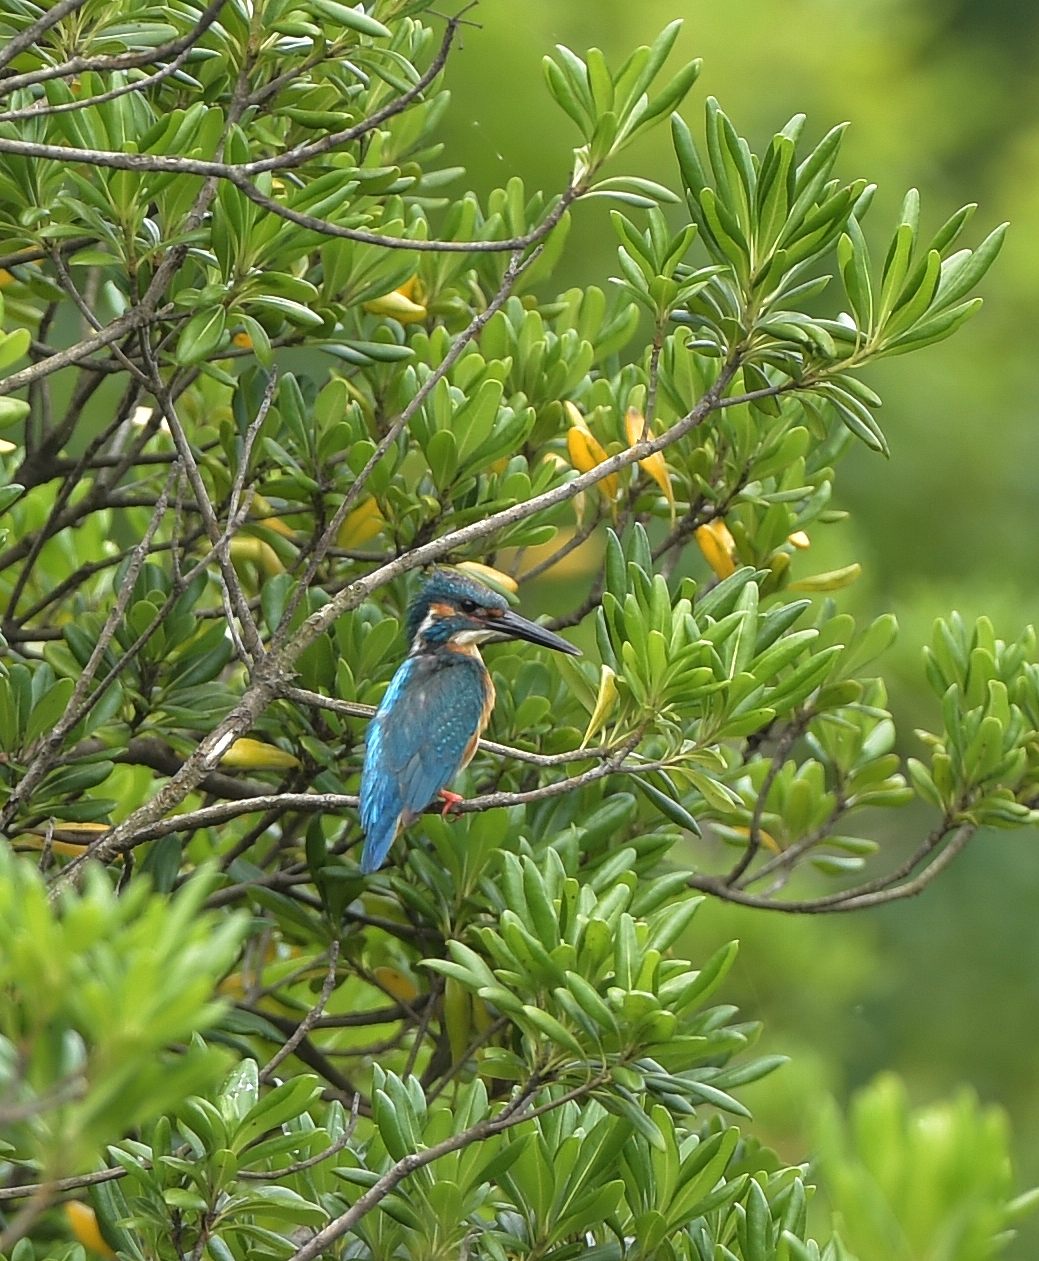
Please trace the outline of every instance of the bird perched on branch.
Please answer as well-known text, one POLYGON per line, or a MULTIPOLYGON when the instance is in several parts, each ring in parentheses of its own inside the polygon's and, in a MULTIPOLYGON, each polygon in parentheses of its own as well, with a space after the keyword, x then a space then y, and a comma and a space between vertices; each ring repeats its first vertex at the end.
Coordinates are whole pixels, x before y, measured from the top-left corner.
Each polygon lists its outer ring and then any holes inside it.
POLYGON ((411 646, 408 656, 396 672, 369 727, 360 791, 360 817, 365 836, 360 868, 367 874, 379 869, 400 829, 412 822, 439 796, 445 801, 444 812, 462 798, 445 788, 472 758, 494 707, 495 691, 477 644, 500 637, 517 638, 577 656, 580 651, 557 635, 512 611, 503 597, 477 581, 456 572, 435 571, 409 607, 406 628, 411 646))

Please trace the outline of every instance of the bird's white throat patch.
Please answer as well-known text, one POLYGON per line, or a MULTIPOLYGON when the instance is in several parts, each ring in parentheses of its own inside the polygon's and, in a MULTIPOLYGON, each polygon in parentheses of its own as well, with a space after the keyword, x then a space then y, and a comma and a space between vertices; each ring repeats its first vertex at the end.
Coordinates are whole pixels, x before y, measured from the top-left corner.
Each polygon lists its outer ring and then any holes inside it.
POLYGON ((496 632, 488 629, 473 629, 459 632, 452 636, 450 642, 455 645, 464 646, 478 644, 495 637, 496 632))

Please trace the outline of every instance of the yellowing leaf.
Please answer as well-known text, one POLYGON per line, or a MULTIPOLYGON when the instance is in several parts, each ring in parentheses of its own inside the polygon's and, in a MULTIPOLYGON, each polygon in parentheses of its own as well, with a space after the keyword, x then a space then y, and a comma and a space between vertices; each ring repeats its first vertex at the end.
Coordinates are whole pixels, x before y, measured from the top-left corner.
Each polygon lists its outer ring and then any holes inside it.
POLYGON ((247 990, 244 975, 240 970, 230 974, 220 981, 216 987, 217 993, 233 1000, 240 1000, 246 998, 247 990))
POLYGON ((811 542, 807 533, 799 530, 794 532, 789 535, 787 541, 794 547, 799 550, 803 550, 811 547, 811 542))
POLYGON ((252 562, 268 578, 284 572, 284 565, 271 545, 264 540, 246 535, 241 535, 231 539, 229 551, 232 562, 237 565, 246 562, 252 562))
POLYGON ((297 537, 296 532, 282 519, 274 514, 275 509, 263 496, 254 493, 250 507, 250 519, 263 526, 288 539, 295 541, 297 537))
POLYGON ((402 324, 416 323, 425 319, 427 315, 426 307, 415 302, 403 292, 403 287, 363 303, 363 307, 367 312, 377 315, 392 317, 402 324))
MULTIPOLYGON (((570 424, 567 434, 567 450, 572 465, 580 472, 589 472, 608 459, 608 454, 589 429, 583 416, 574 404, 568 401, 563 406, 570 424)), ((605 499, 611 503, 616 497, 619 487, 619 480, 616 474, 608 474, 597 483, 598 489, 605 499)))
POLYGON ((381 965, 372 969, 372 974, 383 990, 399 1002, 409 1004, 413 1002, 419 995, 420 991, 414 980, 404 972, 391 966, 381 965))
MULTIPOLYGON (((762 828, 758 828, 758 836, 761 844, 776 854, 782 852, 781 846, 772 836, 769 832, 762 828)), ((750 834, 750 828, 741 826, 729 829, 735 834, 743 837, 749 840, 750 834)))
POLYGON ((64 1203, 64 1209, 71 1231, 78 1243, 96 1255, 106 1258, 116 1258, 116 1254, 107 1243, 101 1234, 93 1208, 79 1201, 71 1200, 64 1203))
POLYGON ((53 827, 38 825, 16 834, 14 844, 16 849, 28 849, 43 850, 49 841, 52 852, 64 856, 75 857, 81 855, 84 849, 100 836, 109 831, 112 825, 104 822, 94 822, 56 821, 53 827))
POLYGON ((601 667, 599 686, 594 707, 580 745, 583 749, 594 735, 605 726, 617 704, 618 696, 615 671, 604 663, 601 667))
POLYGON ((348 513, 338 531, 337 544, 340 548, 346 549, 358 547, 374 539, 382 530, 385 525, 385 521, 377 503, 373 497, 369 497, 348 513))
POLYGON ((300 765, 299 759, 292 754, 276 746, 250 738, 239 738, 234 741, 220 759, 220 764, 225 767, 235 769, 253 769, 260 770, 293 768, 300 765))
MULTIPOLYGON (((641 468, 649 475, 662 491, 670 507, 672 523, 674 522, 676 509, 673 489, 663 452, 656 452, 638 461, 641 468)), ((625 427, 629 448, 644 438, 651 438, 652 434, 642 413, 637 408, 629 407, 625 415, 625 427)))
MULTIPOLYGON (((555 578, 584 578, 601 570, 602 556, 600 540, 593 534, 582 542, 574 544, 575 528, 568 526, 558 527, 553 538, 543 543, 525 546, 521 549, 507 549, 502 552, 502 559, 514 564, 518 561, 522 563, 525 570, 538 567, 555 557, 550 569, 555 578)), ((582 496, 578 494, 575 498, 575 508, 582 496)))
POLYGON ((515 578, 495 568, 473 561, 460 562, 456 567, 479 581, 504 589, 514 594, 518 592, 518 584, 515 578))
POLYGON ((788 589, 812 593, 836 590, 846 587, 858 579, 862 572, 860 563, 853 563, 839 569, 828 571, 798 580, 790 583, 788 589))
POLYGON ((718 518, 697 528, 694 535, 704 557, 712 570, 719 579, 725 579, 737 570, 737 560, 734 540, 722 517, 718 518))
POLYGON ((396 288, 396 292, 403 294, 406 297, 420 303, 424 303, 424 297, 423 288, 416 273, 396 288))
POLYGON ((785 582, 790 567, 791 557, 790 553, 784 550, 776 550, 769 557, 767 562, 770 572, 770 590, 778 590, 785 582))

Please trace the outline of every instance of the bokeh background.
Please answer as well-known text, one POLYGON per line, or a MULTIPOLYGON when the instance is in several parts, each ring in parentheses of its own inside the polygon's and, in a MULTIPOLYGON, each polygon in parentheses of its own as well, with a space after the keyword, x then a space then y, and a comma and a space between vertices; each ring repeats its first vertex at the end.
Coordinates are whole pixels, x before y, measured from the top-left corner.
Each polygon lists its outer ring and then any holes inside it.
MULTIPOLYGON (((1039 252, 1039 5, 1013 0, 784 0, 482 0, 450 75, 453 98, 445 134, 452 160, 466 163, 469 184, 482 191, 518 173, 530 188, 562 188, 568 173, 571 126, 542 87, 541 56, 559 41, 580 50, 595 44, 617 61, 677 16, 686 20, 674 59, 701 56, 706 64, 683 112, 694 127, 701 125, 704 98, 714 94, 758 152, 793 112, 806 112, 813 142, 837 121, 851 120, 837 174, 874 179, 880 187, 865 232, 880 252, 906 187, 921 188, 925 232, 966 201, 981 203, 965 243, 973 244, 1004 218, 1013 224, 1004 252, 983 286, 985 309, 951 341, 874 369, 865 379, 886 399, 881 417, 893 452, 889 461, 858 448, 839 471, 836 501, 851 517, 818 543, 814 561, 862 562, 864 577, 840 597, 842 608, 864 617, 893 610, 903 630, 884 666, 905 754, 920 753, 913 728, 928 725, 937 705, 924 684, 920 652, 936 616, 955 608, 971 618, 985 612, 1008 637, 1036 618, 1036 520, 1039 455, 1035 424, 1039 252)), ((758 1128, 792 1160, 805 1157, 823 1094, 843 1098, 883 1068, 902 1073, 916 1102, 927 1102, 969 1082, 984 1101, 1004 1105, 1014 1128, 1019 1186, 1039 1183, 1039 834, 986 832, 922 898, 864 914, 803 918, 713 906, 696 922, 704 951, 724 936, 739 936, 744 946, 725 995, 765 1022, 765 1045, 791 1055, 790 1066, 754 1089, 758 1128)), ((612 271, 615 244, 603 203, 578 208, 560 285, 605 282, 612 271)), ((625 163, 639 173, 678 187, 667 129, 661 127, 625 163)), ((920 834, 923 819, 904 812, 884 840, 893 847, 920 834)), ((1005 1255, 1021 1260, 1039 1256, 1039 1228, 1032 1224, 1005 1255)))

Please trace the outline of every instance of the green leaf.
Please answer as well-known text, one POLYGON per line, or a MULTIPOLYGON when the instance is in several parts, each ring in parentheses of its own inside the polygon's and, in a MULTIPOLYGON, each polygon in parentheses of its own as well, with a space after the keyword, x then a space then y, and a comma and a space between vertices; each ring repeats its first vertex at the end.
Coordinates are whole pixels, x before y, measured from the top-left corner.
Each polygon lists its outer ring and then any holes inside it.
POLYGON ((351 30, 377 38, 392 38, 392 33, 389 28, 367 14, 360 6, 353 8, 333 0, 309 0, 314 11, 330 19, 335 23, 351 30))
POLYGON ((227 315, 225 307, 220 306, 201 311, 190 319, 182 331, 178 341, 175 354, 178 363, 186 366, 199 363, 211 356, 221 344, 225 331, 227 315))
POLYGON ((28 417, 30 410, 29 402, 3 395, 0 399, 0 429, 22 422, 28 417))
POLYGON ((65 711, 74 688, 73 679, 60 679, 53 685, 33 708, 24 736, 26 745, 30 744, 52 728, 65 711))
POLYGON ((31 335, 28 328, 20 328, 7 333, 0 334, 0 370, 5 370, 24 356, 28 350, 31 342, 31 335))

